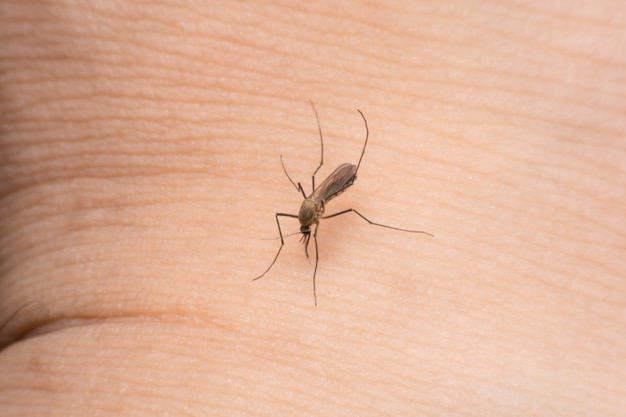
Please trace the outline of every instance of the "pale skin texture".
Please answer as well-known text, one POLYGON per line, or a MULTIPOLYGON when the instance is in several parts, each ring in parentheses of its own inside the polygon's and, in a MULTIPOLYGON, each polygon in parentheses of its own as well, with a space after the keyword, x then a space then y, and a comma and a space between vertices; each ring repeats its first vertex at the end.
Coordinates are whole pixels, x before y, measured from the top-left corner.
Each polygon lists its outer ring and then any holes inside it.
MULTIPOLYGON (((0 354, 0 406, 2 416, 59 415, 275 415, 619 416, 626 407, 626 4, 620 1, 448 2, 320 3, 316 5, 185 2, 4 2, 0 7, 0 322, 30 301, 1 331, 6 347, 0 354), (318 129, 308 99, 316 102, 325 139, 325 164, 317 176, 318 185, 338 164, 358 161, 365 133, 358 107, 369 121, 370 140, 355 186, 326 206, 326 214, 353 207, 376 222, 434 233, 434 238, 377 228, 350 214, 320 222, 317 308, 313 305, 310 264, 297 237, 290 237, 275 267, 261 280, 251 281, 267 267, 277 248, 275 211, 297 213, 302 199, 281 171, 280 153, 291 176, 310 193, 310 174, 319 161, 318 129)), ((285 234, 298 231, 296 219, 283 220, 285 234)))

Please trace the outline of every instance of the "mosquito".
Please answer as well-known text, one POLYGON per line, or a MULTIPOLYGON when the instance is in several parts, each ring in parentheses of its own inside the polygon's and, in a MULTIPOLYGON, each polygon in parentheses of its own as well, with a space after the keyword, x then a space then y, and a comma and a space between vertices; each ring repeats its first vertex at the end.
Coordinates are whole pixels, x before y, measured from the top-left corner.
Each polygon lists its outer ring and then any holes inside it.
POLYGON ((321 151, 320 162, 312 175, 312 193, 307 196, 300 181, 296 184, 289 175, 284 164, 282 154, 280 158, 283 171, 296 190, 301 193, 304 198, 298 214, 282 213, 275 214, 281 242, 280 246, 272 262, 264 272, 252 280, 258 280, 268 273, 278 259, 284 245, 284 240, 279 219, 281 217, 298 218, 300 226, 301 241, 304 245, 306 258, 309 259, 308 247, 312 233, 315 246, 315 264, 313 276, 313 289, 315 306, 317 306, 316 287, 316 276, 319 258, 317 239, 319 223, 321 219, 328 219, 352 212, 370 224, 398 231, 424 234, 434 237, 429 232, 404 229, 373 222, 356 210, 352 208, 328 215, 324 215, 326 204, 352 186, 356 180, 358 171, 368 142, 369 132, 367 121, 363 113, 357 109, 364 121, 366 132, 365 142, 357 165, 345 163, 336 168, 316 189, 315 182, 315 176, 323 165, 324 147, 321 127, 318 114, 315 105, 311 102, 317 122, 320 139, 321 151))

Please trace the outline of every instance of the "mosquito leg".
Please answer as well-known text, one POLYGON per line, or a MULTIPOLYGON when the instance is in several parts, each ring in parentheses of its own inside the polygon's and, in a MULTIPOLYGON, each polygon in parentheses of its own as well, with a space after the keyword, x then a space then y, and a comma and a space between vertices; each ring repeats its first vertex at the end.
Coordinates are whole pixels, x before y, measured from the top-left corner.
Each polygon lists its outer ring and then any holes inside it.
POLYGON ((317 227, 317 224, 313 235, 315 246, 315 255, 316 255, 314 272, 313 277, 313 281, 314 299, 315 305, 317 308, 316 289, 316 280, 315 282, 318 263, 319 258, 318 253, 317 232, 318 225, 317 227))
POLYGON ((306 199, 307 197, 305 192, 300 182, 298 182, 298 186, 299 190, 301 193, 303 197, 304 198, 306 199))
POLYGON ((366 148, 369 136, 369 131, 366 118, 365 117, 361 111, 357 109, 364 121, 366 130, 366 137, 365 141, 361 155, 357 164, 357 167, 354 175, 356 176, 366 148))
POLYGON ((285 217, 298 218, 298 216, 296 215, 284 213, 277 213, 275 215, 278 228, 281 242, 281 244, 273 260, 269 266, 262 274, 252 280, 257 280, 264 276, 270 270, 277 260, 282 249, 284 245, 284 240, 279 220, 279 216, 285 217))
POLYGON ((301 192, 301 193, 305 199, 307 198, 306 194, 300 182, 297 183, 297 186, 296 184, 291 178, 288 173, 285 166, 281 154, 280 161, 281 159, 281 164, 285 174, 289 180, 296 189, 297 191, 301 192))
POLYGON ((428 235, 434 238, 434 235, 424 231, 420 231, 404 229, 390 226, 374 222, 370 220, 364 216, 356 210, 351 208, 352 209, 347 209, 321 218, 325 219, 334 217, 351 212, 356 214, 363 219, 369 223, 369 224, 386 228, 394 230, 412 233, 419 233, 428 235))
POLYGON ((315 190, 315 176, 316 174, 323 165, 323 161, 324 149, 323 143, 322 132, 318 114, 314 104, 312 100, 310 100, 310 102, 313 108, 316 118, 318 126, 319 134, 320 138, 321 150, 320 163, 313 173, 312 176, 312 192, 316 191, 315 190))

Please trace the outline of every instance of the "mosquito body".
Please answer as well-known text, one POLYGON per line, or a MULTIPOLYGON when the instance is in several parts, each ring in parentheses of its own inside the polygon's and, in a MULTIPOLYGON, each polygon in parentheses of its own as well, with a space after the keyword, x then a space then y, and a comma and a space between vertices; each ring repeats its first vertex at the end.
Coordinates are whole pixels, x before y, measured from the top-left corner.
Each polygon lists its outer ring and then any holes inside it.
POLYGON ((273 266, 277 260, 284 245, 284 239, 281 228, 279 217, 298 218, 300 225, 301 241, 304 245, 307 258, 309 257, 308 246, 312 233, 315 246, 315 267, 313 275, 313 288, 315 305, 317 306, 315 281, 319 258, 317 240, 317 234, 320 220, 334 217, 351 212, 357 215, 372 225, 388 228, 394 230, 412 233, 419 233, 434 236, 428 232, 403 229, 372 222, 356 210, 351 208, 332 214, 324 216, 325 207, 328 202, 342 193, 352 186, 356 180, 359 167, 365 152, 369 136, 369 131, 366 118, 361 111, 357 109, 364 121, 366 130, 366 139, 357 165, 345 163, 336 168, 316 189, 315 184, 315 176, 323 164, 323 155, 324 151, 322 133, 318 114, 312 101, 311 103, 317 120, 321 147, 320 163, 312 175, 312 193, 307 196, 300 182, 296 184, 288 174, 281 156, 281 164, 285 174, 294 187, 304 196, 298 215, 287 213, 276 213, 275 217, 280 235, 281 244, 273 260, 267 269, 259 276, 252 280, 257 280, 264 276, 273 266))
POLYGON ((301 206, 298 216, 297 216, 301 225, 300 230, 302 234, 302 241, 305 246, 305 252, 308 258, 308 245, 310 238, 311 230, 311 226, 315 225, 314 237, 316 234, 320 219, 324 218, 325 204, 343 192, 353 184, 356 179, 357 166, 349 163, 345 163, 340 166, 332 173, 326 179, 309 197, 306 197, 301 206))

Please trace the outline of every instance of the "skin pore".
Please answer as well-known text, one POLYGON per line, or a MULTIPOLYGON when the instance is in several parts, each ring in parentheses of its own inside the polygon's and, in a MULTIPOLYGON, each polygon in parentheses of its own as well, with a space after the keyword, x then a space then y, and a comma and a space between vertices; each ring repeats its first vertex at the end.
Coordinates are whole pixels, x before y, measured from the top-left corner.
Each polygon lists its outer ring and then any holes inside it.
MULTIPOLYGON (((0 16, 0 121, 0 324, 29 302, 1 331, 0 398, 4 415, 205 415, 210 414, 317 415, 620 415, 626 407, 626 262, 625 86, 626 5, 605 0, 574 7, 568 2, 415 2, 242 3, 112 1, 83 4, 33 1, 4 4, 0 16), (353 208, 377 223, 433 233, 434 238, 373 227, 352 213, 320 222, 316 308, 311 287, 312 268, 297 237, 287 237, 280 257, 269 273, 254 282, 278 250, 275 212, 297 213, 302 197, 283 174, 280 154, 291 176, 309 192, 311 174, 319 162, 318 130, 308 99, 315 102, 324 136, 325 158, 318 182, 343 163, 358 161, 365 134, 358 108, 367 116, 370 137, 355 185, 325 207, 327 213, 353 208)), ((284 220, 284 235, 299 231, 298 219, 284 220)))

